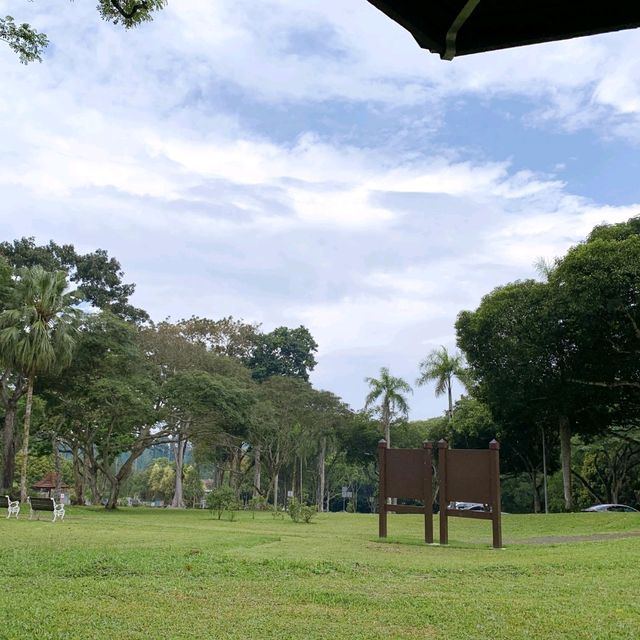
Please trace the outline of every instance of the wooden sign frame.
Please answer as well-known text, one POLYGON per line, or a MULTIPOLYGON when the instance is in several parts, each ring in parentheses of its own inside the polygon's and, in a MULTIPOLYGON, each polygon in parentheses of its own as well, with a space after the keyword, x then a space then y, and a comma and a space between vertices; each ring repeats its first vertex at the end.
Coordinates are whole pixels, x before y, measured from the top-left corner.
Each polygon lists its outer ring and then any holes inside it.
POLYGON ((440 509, 439 514, 440 544, 448 544, 448 517, 459 517, 492 520, 493 548, 502 548, 499 444, 495 439, 490 442, 489 450, 457 449, 449 449, 448 444, 445 440, 438 441, 438 466, 440 509), (447 505, 453 502, 474 502, 486 505, 491 510, 485 511, 474 511, 451 508, 447 505))
POLYGON ((378 444, 379 480, 379 538, 387 538, 387 516, 388 512, 403 513, 415 513, 424 515, 425 531, 425 542, 433 543, 433 489, 432 470, 433 466, 432 443, 424 441, 422 449, 389 449, 386 442, 383 438, 378 444), (391 498, 413 499, 422 501, 424 506, 388 504, 391 498))

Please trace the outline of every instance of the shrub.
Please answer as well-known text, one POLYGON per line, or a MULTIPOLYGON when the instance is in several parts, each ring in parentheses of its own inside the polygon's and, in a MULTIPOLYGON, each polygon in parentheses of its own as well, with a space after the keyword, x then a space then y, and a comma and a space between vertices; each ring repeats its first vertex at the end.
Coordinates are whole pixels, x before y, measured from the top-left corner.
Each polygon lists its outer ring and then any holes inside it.
POLYGON ((282 511, 277 507, 271 504, 268 508, 271 513, 271 514, 274 519, 278 518, 283 519, 284 517, 284 512, 282 511))
POLYGON ((294 522, 299 522, 310 523, 311 519, 316 515, 317 511, 316 507, 314 506, 307 505, 294 498, 290 498, 288 505, 288 511, 291 518, 294 522))
POLYGON ((222 486, 210 492, 207 497, 207 505, 210 510, 216 512, 218 520, 220 520, 222 515, 226 510, 229 514, 229 517, 232 522, 235 518, 235 512, 239 509, 240 505, 238 500, 233 490, 228 486, 222 486))
POLYGON ((266 499, 262 496, 258 495, 251 498, 248 502, 248 507, 252 512, 252 516, 255 520, 255 511, 263 511, 267 509, 267 504, 266 499))

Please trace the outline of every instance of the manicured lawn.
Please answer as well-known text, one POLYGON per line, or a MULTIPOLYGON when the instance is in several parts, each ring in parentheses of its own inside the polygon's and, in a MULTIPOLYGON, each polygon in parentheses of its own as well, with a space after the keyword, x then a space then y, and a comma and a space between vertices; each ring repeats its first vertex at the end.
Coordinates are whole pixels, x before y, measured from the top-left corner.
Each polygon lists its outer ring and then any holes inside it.
POLYGON ((389 542, 378 542, 376 516, 340 514, 321 515, 309 526, 260 514, 254 520, 243 512, 235 522, 213 520, 209 512, 127 509, 112 514, 99 510, 71 508, 64 523, 0 519, 2 546, 0 569, 0 639, 95 638, 155 640, 159 638, 354 639, 422 638, 463 639, 638 639, 640 635, 640 536, 640 514, 578 514, 539 516, 504 516, 505 550, 490 549, 490 523, 451 519, 449 548, 422 545, 420 516, 389 516, 389 542), (608 539, 588 540, 580 536, 608 534, 608 539), (578 542, 559 541, 567 535, 578 542))

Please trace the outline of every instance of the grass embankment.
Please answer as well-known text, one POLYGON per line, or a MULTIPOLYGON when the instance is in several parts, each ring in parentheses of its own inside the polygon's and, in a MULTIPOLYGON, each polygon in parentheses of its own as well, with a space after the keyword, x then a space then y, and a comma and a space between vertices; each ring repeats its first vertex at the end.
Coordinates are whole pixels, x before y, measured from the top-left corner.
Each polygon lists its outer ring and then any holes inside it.
POLYGON ((490 523, 452 518, 449 548, 423 545, 420 516, 389 516, 389 541, 378 542, 376 516, 340 514, 320 515, 310 526, 274 519, 268 514, 241 514, 236 522, 214 520, 209 512, 127 509, 115 513, 71 508, 64 523, 0 519, 2 550, 0 566, 0 639, 99 638, 156 640, 160 638, 353 639, 423 638, 462 639, 638 639, 640 635, 640 536, 640 514, 581 514, 503 517, 506 550, 490 549, 490 523), (593 534, 608 534, 605 540, 582 539, 593 534), (579 542, 558 541, 566 535, 579 542))

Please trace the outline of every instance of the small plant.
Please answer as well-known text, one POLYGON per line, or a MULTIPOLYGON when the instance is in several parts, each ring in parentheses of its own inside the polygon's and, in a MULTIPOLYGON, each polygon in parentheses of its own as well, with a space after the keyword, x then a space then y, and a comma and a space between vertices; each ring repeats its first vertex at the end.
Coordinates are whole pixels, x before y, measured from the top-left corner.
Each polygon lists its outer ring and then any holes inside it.
POLYGON ((207 507, 213 512, 217 512, 217 518, 219 521, 226 510, 229 514, 229 517, 232 522, 235 518, 235 513, 240 507, 239 502, 233 490, 228 486, 222 486, 210 492, 207 497, 207 507))
POLYGON ((251 498, 248 502, 248 506, 252 513, 252 518, 255 519, 255 511, 263 511, 267 509, 267 503, 265 497, 258 495, 251 498))
POLYGON ((306 505, 294 498, 290 498, 288 505, 288 512, 291 518, 295 522, 300 522, 309 523, 316 514, 317 510, 315 506, 306 505))
POLYGON ((290 498, 288 502, 288 506, 287 508, 289 515, 294 522, 300 522, 301 518, 301 512, 302 504, 295 498, 290 498))
POLYGON ((273 519, 278 519, 276 518, 283 519, 284 517, 284 512, 279 509, 278 507, 272 505, 268 507, 273 519))
POLYGON ((305 505, 302 508, 302 518, 306 524, 310 523, 312 519, 316 516, 317 512, 317 506, 305 505))

